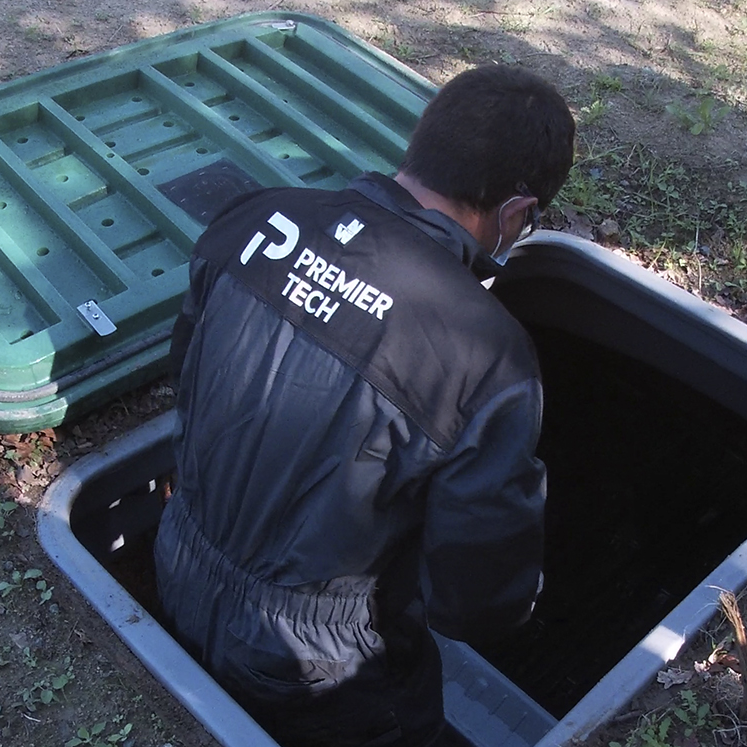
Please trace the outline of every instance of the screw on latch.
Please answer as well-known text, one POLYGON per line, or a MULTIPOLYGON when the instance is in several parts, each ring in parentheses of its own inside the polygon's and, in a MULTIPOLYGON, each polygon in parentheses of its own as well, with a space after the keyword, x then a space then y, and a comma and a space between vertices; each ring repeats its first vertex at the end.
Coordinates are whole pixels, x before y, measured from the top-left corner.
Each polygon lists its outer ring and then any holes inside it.
POLYGON ((271 24, 272 28, 282 31, 291 31, 296 29, 296 22, 292 20, 287 20, 271 24))
POLYGON ((92 318, 95 320, 101 318, 98 312, 92 309, 93 305, 93 301, 86 301, 85 306, 86 310, 90 313, 92 318))

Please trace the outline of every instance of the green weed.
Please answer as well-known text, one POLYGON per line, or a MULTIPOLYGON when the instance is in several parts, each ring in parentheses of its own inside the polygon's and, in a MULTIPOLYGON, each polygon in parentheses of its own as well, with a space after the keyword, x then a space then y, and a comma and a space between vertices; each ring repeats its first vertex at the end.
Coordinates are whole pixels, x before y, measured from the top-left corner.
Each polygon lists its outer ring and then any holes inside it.
POLYGON ((596 123, 603 117, 607 110, 607 102, 603 101, 600 99, 596 99, 592 104, 582 107, 580 111, 581 115, 580 120, 580 124, 590 126, 596 123))
POLYGON ((684 690, 679 693, 679 705, 644 716, 639 724, 629 735, 624 744, 617 742, 610 742, 608 747, 675 747, 683 743, 683 739, 694 740, 697 745, 699 735, 704 738, 710 738, 713 732, 718 726, 718 721, 711 711, 710 705, 706 702, 700 702, 695 692, 691 690, 684 690))
POLYGON ((11 514, 17 509, 18 505, 12 501, 5 502, 0 502, 0 536, 5 537, 13 535, 13 530, 9 527, 8 520, 11 514))
POLYGON ((132 730, 132 724, 128 723, 118 731, 111 733, 105 737, 106 721, 102 721, 97 723, 90 728, 82 727, 77 730, 75 737, 65 742, 65 747, 78 747, 82 745, 87 745, 90 747, 110 747, 115 744, 125 741, 132 730))
POLYGON ((39 593, 40 604, 44 604, 51 599, 54 587, 49 587, 46 581, 42 577, 42 571, 35 568, 24 571, 16 570, 12 572, 10 581, 4 581, 0 582, 0 597, 5 598, 14 592, 22 588, 24 582, 30 580, 34 582, 34 587, 39 593))
POLYGON ((622 80, 618 77, 605 74, 598 74, 592 82, 591 87, 597 94, 604 91, 613 92, 620 92, 623 88, 622 80))
POLYGON ((199 5, 193 4, 188 6, 186 11, 189 19, 193 24, 197 24, 201 23, 204 19, 203 10, 199 5))
POLYGON ((41 29, 36 25, 31 25, 24 30, 24 35, 27 41, 36 43, 45 39, 45 36, 41 29))
POLYGON ((621 161, 617 149, 595 152, 593 145, 586 143, 583 151, 579 154, 567 180, 556 199, 560 207, 569 206, 578 212, 587 216, 596 224, 604 218, 614 215, 618 209, 619 186, 605 176, 613 171, 609 170, 621 161))
POLYGON ((40 706, 46 706, 60 701, 60 696, 68 685, 75 677, 69 664, 69 657, 66 657, 67 671, 58 675, 50 675, 35 682, 30 686, 17 691, 15 695, 21 699, 14 705, 25 708, 29 712, 36 712, 40 706))
POLYGON ((459 54, 460 58, 466 62, 472 62, 479 58, 481 51, 478 47, 467 45, 462 45, 459 49, 459 54))
POLYGON ((504 33, 515 34, 520 34, 528 32, 531 27, 531 19, 526 16, 509 16, 507 15, 501 20, 500 25, 501 29, 504 33))
POLYGON ((38 667, 38 662, 35 654, 31 651, 30 647, 27 646, 22 649, 22 663, 28 668, 34 669, 38 667))
POLYGON ((699 135, 710 131, 726 116, 730 109, 728 105, 718 106, 715 99, 709 96, 701 99, 699 104, 695 108, 687 109, 678 102, 668 104, 665 108, 667 112, 675 117, 682 127, 694 135, 699 135))
POLYGON ((681 721, 684 726, 684 736, 688 737, 698 730, 706 728, 710 733, 718 725, 711 711, 710 704, 706 702, 700 703, 694 691, 690 690, 684 690, 679 693, 681 703, 680 707, 674 709, 674 715, 681 721))

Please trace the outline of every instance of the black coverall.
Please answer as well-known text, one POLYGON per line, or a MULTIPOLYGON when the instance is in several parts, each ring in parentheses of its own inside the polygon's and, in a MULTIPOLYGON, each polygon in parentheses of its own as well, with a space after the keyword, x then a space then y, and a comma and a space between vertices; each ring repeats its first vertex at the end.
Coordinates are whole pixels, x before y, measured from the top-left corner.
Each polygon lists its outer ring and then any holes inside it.
POLYGON ((393 180, 375 172, 354 180, 346 190, 267 189, 242 198, 211 224, 196 246, 191 263, 191 286, 175 328, 172 352, 180 377, 176 450, 180 485, 165 510, 156 544, 159 589, 164 609, 178 637, 271 734, 286 745, 425 744, 439 731, 443 721, 439 654, 427 627, 474 645, 528 615, 540 578, 545 469, 534 453, 541 420, 541 389, 534 350, 524 330, 479 282, 492 260, 462 227, 438 211, 426 210, 393 180))

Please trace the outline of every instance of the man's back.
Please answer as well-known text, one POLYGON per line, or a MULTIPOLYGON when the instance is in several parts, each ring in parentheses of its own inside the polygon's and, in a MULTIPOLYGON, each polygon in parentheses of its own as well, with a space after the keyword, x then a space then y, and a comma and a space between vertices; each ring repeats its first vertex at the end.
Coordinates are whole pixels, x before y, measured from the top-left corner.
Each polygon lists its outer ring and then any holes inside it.
POLYGON ((488 625, 514 622, 525 614, 535 592, 540 563, 543 468, 533 454, 539 427, 541 400, 533 351, 524 332, 467 268, 480 248, 458 224, 433 211, 425 211, 394 181, 373 174, 342 193, 284 190, 260 192, 218 219, 198 245, 192 268, 192 307, 178 328, 186 331, 182 349, 176 339, 177 358, 184 357, 178 405, 182 430, 176 441, 181 486, 166 512, 157 549, 162 600, 182 639, 197 650, 219 679, 289 698, 303 690, 321 693, 362 677, 403 679, 422 666, 428 635, 420 585, 420 558, 425 553, 433 589, 432 623, 444 622, 443 632, 469 638, 482 612, 488 625))

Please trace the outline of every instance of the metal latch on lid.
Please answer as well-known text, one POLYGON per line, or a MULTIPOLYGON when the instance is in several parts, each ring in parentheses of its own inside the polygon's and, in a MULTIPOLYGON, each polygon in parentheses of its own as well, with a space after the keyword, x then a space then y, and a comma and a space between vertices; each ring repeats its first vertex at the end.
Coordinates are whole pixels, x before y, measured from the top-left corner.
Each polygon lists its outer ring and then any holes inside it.
POLYGON ((106 336, 116 331, 117 327, 100 308, 95 300, 89 300, 78 306, 77 310, 96 332, 100 336, 106 336))

